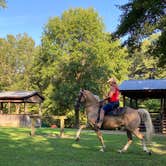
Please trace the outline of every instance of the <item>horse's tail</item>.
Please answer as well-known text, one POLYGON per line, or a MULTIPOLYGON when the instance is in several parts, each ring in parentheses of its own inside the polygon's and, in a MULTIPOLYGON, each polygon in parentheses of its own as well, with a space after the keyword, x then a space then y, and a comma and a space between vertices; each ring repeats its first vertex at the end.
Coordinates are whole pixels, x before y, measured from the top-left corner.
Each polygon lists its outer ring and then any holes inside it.
POLYGON ((154 130, 151 117, 149 112, 145 109, 138 109, 138 112, 140 116, 142 121, 145 123, 146 131, 146 138, 149 143, 151 141, 152 135, 154 131, 154 130))

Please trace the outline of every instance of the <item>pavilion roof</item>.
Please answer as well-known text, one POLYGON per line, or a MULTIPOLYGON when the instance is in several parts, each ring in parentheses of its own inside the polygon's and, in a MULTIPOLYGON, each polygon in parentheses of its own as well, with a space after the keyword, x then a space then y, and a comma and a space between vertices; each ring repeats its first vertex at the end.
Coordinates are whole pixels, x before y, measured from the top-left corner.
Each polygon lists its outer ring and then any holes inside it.
POLYGON ((1 91, 0 94, 0 102, 7 101, 15 102, 19 101, 22 102, 20 101, 25 102, 36 102, 36 103, 40 102, 44 100, 44 97, 41 95, 36 91, 1 91))
POLYGON ((124 95, 128 97, 135 98, 162 98, 166 96, 166 79, 150 79, 146 80, 127 80, 123 81, 121 85, 119 87, 122 95, 124 95))

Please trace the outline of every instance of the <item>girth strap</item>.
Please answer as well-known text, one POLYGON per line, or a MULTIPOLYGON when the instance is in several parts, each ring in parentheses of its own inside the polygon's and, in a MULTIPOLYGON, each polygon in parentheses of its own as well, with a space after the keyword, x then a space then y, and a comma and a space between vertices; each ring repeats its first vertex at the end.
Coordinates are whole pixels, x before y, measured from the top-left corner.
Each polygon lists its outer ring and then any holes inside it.
POLYGON ((100 105, 98 111, 98 116, 96 122, 97 124, 100 120, 100 113, 102 106, 103 105, 100 105))

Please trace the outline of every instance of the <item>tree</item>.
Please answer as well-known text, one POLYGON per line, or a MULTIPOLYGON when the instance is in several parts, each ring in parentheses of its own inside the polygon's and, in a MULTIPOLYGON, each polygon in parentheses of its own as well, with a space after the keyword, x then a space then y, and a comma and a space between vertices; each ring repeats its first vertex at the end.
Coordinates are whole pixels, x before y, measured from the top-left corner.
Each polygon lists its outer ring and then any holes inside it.
POLYGON ((6 8, 6 0, 0 0, 0 7, 5 8, 6 8))
POLYGON ((6 39, 1 38, 0 41, 0 62, 1 66, 0 73, 0 88, 4 90, 22 90, 31 89, 31 85, 29 79, 29 78, 31 74, 31 65, 33 61, 35 53, 35 44, 32 38, 28 37, 27 34, 20 35, 20 34, 15 36, 11 35, 7 35, 6 39))
POLYGON ((161 78, 165 78, 166 76, 166 72, 162 68, 157 66, 159 59, 158 57, 152 56, 151 56, 152 54, 148 52, 149 48, 151 48, 153 44, 153 41, 156 41, 159 36, 155 34, 155 35, 150 36, 148 39, 144 40, 141 44, 140 49, 134 51, 134 53, 130 54, 129 55, 129 60, 131 61, 130 72, 129 77, 133 79, 146 79, 161 78))
POLYGON ((166 55, 165 57, 166 52, 165 47, 166 37, 166 17, 165 8, 166 6, 165 1, 159 0, 131 0, 130 2, 120 7, 120 9, 124 12, 121 16, 121 20, 120 25, 119 25, 115 34, 120 37, 124 36, 128 36, 127 43, 128 45, 134 47, 138 47, 141 42, 146 38, 150 36, 151 34, 160 32, 159 33, 161 34, 159 38, 154 43, 153 50, 154 54, 152 55, 158 56, 160 59, 160 64, 164 66, 166 63, 166 55))
POLYGON ((109 76, 115 76, 120 81, 127 76, 127 72, 128 64, 126 59, 127 53, 126 49, 122 48, 119 40, 113 41, 110 34, 104 33, 104 25, 102 20, 96 12, 91 8, 88 9, 76 8, 64 12, 61 17, 55 17, 49 20, 44 29, 40 54, 36 61, 37 66, 33 69, 40 71, 39 76, 32 79, 37 83, 40 79, 40 88, 47 97, 45 101, 45 106, 48 112, 55 114, 64 114, 73 109, 74 103, 80 88, 88 89, 101 96, 104 92, 106 80, 107 80, 109 76))

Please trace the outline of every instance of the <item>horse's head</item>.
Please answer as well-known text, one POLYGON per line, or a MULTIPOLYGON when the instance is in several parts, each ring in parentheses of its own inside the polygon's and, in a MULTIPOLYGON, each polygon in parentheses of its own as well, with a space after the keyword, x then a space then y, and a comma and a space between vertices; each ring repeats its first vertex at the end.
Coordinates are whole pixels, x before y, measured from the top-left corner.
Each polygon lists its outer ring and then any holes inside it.
POLYGON ((94 104, 98 103, 100 99, 99 98, 99 97, 90 92, 91 91, 81 89, 79 92, 77 100, 76 99, 75 109, 79 109, 81 103, 85 103, 86 105, 86 103, 90 104, 94 104))
POLYGON ((81 89, 79 92, 78 96, 76 100, 77 103, 80 104, 85 102, 87 97, 87 90, 81 89))

